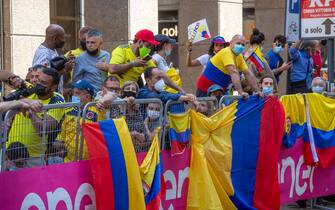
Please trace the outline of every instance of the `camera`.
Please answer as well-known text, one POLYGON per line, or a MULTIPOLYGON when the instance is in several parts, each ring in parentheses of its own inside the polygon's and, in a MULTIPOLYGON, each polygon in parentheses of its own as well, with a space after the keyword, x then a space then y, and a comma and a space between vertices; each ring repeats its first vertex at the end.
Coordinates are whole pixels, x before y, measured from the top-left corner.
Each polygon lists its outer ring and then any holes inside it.
POLYGON ((35 92, 35 89, 33 85, 23 80, 22 79, 22 83, 19 89, 3 97, 4 102, 5 101, 9 101, 18 100, 23 97, 27 97, 31 95, 35 92))

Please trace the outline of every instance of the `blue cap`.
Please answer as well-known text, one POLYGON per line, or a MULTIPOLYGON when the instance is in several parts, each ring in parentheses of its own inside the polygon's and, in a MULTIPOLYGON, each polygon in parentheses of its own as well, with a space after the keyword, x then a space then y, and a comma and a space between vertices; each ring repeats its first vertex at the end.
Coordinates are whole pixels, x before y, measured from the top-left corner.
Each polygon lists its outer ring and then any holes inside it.
POLYGON ((225 38, 221 36, 217 36, 213 38, 212 39, 212 43, 226 43, 225 39, 223 39, 225 38))
POLYGON ((209 94, 215 91, 219 90, 223 92, 224 92, 224 90, 221 86, 217 84, 213 84, 213 85, 209 87, 207 91, 207 95, 211 95, 209 94))
POLYGON ((158 34, 156 35, 155 36, 155 40, 158 42, 163 43, 163 42, 172 44, 176 44, 176 40, 169 37, 163 34, 158 34))
POLYGON ((88 92, 90 92, 88 93, 92 96, 94 96, 95 92, 94 88, 88 81, 84 80, 79 80, 71 85, 73 86, 71 87, 76 88, 80 90, 84 90, 88 92))

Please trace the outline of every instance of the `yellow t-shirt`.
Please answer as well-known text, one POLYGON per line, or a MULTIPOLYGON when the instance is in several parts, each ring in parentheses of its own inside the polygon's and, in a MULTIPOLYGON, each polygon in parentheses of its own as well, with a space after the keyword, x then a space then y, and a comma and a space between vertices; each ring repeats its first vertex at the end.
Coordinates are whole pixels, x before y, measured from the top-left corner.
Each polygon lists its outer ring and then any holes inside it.
MULTIPOLYGON (((112 54, 110 62, 110 64, 126 64, 131 62, 135 60, 136 56, 133 51, 130 44, 126 44, 128 45, 121 45, 114 49, 111 54, 112 54)), ((128 70, 124 73, 119 75, 112 74, 112 75, 116 76, 120 79, 121 87, 125 81, 133 81, 137 82, 140 78, 141 74, 145 72, 146 68, 151 67, 155 67, 154 61, 150 60, 149 60, 146 67, 134 67, 128 70)))
POLYGON ((210 60, 212 64, 224 73, 229 75, 229 71, 225 68, 230 65, 234 65, 238 71, 245 72, 248 68, 248 67, 244 59, 242 54, 240 54, 237 56, 233 53, 230 47, 226 47, 213 56, 210 60))
MULTIPOLYGON (((65 115, 64 121, 63 121, 61 129, 61 133, 57 136, 57 140, 62 141, 63 141, 67 150, 67 155, 64 160, 66 162, 70 162, 74 161, 75 157, 76 141, 77 125, 78 113, 78 109, 76 108, 71 108, 65 115)), ((90 107, 88 113, 87 111, 85 122, 96 122, 102 120, 103 120, 104 113, 103 112, 99 112, 95 106, 91 106, 93 107, 90 107)), ((87 146, 85 141, 84 140, 83 155, 83 159, 88 159, 87 146)), ((78 136, 78 157, 79 159, 80 141, 80 136, 78 136)), ((82 125, 82 116, 80 116, 80 125, 82 125)))
MULTIPOLYGON (((14 120, 10 129, 9 136, 8 135, 7 147, 11 143, 16 142, 20 142, 26 146, 28 150, 30 157, 40 157, 42 153, 44 153, 46 149, 47 145, 44 145, 44 149, 42 152, 42 136, 40 132, 36 132, 34 127, 30 118, 26 117, 21 113, 15 114, 14 120)), ((64 99, 63 96, 55 92, 53 96, 48 99, 44 100, 40 100, 43 105, 64 103, 64 99)), ((64 108, 60 109, 50 109, 45 113, 53 118, 59 123, 63 117, 65 110, 64 108)), ((33 95, 29 96, 30 99, 39 100, 37 95, 33 94, 33 95)), ((49 133, 51 136, 51 131, 47 131, 46 136, 46 143, 47 143, 49 133)), ((42 113, 36 114, 43 120, 42 113)))
POLYGON ((64 56, 68 59, 70 57, 70 53, 72 53, 76 59, 80 54, 81 54, 85 51, 80 48, 76 48, 76 49, 68 51, 64 56))
POLYGON ((197 88, 203 92, 207 92, 208 88, 214 84, 217 84, 226 89, 231 82, 230 71, 226 68, 231 65, 235 66, 238 71, 245 72, 248 68, 248 67, 242 55, 235 55, 232 51, 230 47, 226 47, 213 56, 207 64, 205 69, 202 74, 199 78, 197 82, 197 88))

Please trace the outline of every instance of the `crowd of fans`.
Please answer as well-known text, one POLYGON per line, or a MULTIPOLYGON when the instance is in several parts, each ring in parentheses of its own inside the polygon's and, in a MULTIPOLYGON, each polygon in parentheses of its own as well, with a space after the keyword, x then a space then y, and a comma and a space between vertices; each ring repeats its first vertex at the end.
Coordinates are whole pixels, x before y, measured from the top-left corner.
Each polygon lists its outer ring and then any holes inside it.
MULTIPOLYGON (((326 43, 314 41, 299 41, 289 48, 284 36, 278 35, 274 38, 272 48, 265 54, 262 49, 266 38, 259 30, 254 29, 248 48, 246 40, 242 35, 236 35, 228 42, 221 36, 217 36, 212 39, 208 53, 192 60, 192 39, 187 44, 187 52, 186 63, 188 67, 202 66, 203 70, 197 81, 197 87, 196 96, 183 90, 181 77, 178 69, 168 62, 170 56, 173 52, 173 46, 177 41, 162 34, 154 35, 152 31, 144 29, 137 32, 132 43, 126 43, 115 48, 110 53, 102 49, 103 43, 103 34, 98 30, 88 26, 81 28, 79 32, 80 46, 76 49, 71 50, 64 55, 59 55, 57 49, 63 48, 65 41, 65 31, 61 26, 53 24, 47 27, 45 39, 36 50, 31 67, 27 73, 26 82, 22 82, 18 77, 6 71, 0 72, 0 80, 8 82, 16 91, 11 93, 8 101, 0 103, 0 111, 4 112, 11 109, 19 109, 23 111, 13 117, 10 122, 7 144, 7 170, 15 170, 19 168, 73 161, 78 143, 76 136, 77 119, 88 122, 94 122, 108 118, 116 118, 124 116, 137 151, 142 151, 147 148, 154 135, 154 131, 160 124, 160 119, 162 112, 160 103, 150 103, 143 107, 135 103, 135 99, 160 99, 164 105, 170 100, 189 103, 199 112, 210 116, 211 103, 197 101, 197 97, 213 96, 219 101, 224 95, 239 95, 246 99, 251 95, 256 95, 260 96, 277 94, 280 74, 290 69, 290 93, 302 93, 310 91, 321 93, 326 90, 326 82, 320 77, 321 59, 320 52, 317 47, 322 47, 326 43), (42 106, 49 104, 61 104, 67 102, 72 102, 80 104, 80 109, 76 107, 69 109, 50 109, 41 114, 42 106), (96 106, 91 107, 84 117, 82 111, 86 103, 96 101, 96 106), (48 136, 44 148, 45 156, 41 158, 43 151, 41 140, 45 132, 48 136), (290 59, 285 63, 281 54, 288 49, 290 59), (249 58, 256 53, 262 65, 249 58), (28 93, 25 97, 21 89, 29 89, 28 93), (123 103, 111 105, 112 101, 122 101, 123 103)), ((87 158, 87 147, 83 145, 83 156, 87 158)), ((224 105, 229 105, 232 100, 223 100, 224 105)))

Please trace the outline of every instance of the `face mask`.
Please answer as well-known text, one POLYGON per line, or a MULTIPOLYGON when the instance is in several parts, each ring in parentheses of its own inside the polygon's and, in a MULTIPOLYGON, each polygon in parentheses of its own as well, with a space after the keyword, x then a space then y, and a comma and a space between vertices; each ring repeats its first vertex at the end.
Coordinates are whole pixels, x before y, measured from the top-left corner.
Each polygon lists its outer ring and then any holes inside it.
POLYGON ((141 58, 143 58, 148 55, 150 54, 151 50, 151 49, 143 46, 139 48, 139 54, 141 58))
POLYGON ((273 87, 269 87, 267 86, 262 88, 262 92, 264 95, 268 95, 273 93, 273 87))
POLYGON ((324 88, 320 86, 313 86, 312 88, 312 92, 317 93, 322 93, 324 90, 324 88))
POLYGON ((86 46, 86 42, 84 41, 80 41, 80 46, 84 51, 87 50, 86 46))
POLYGON ((98 48, 95 50, 91 51, 87 49, 86 50, 87 53, 92 56, 96 56, 99 52, 99 48, 98 48))
POLYGON ((37 84, 35 87, 35 93, 39 96, 46 96, 44 95, 48 94, 47 89, 48 88, 40 84, 37 84))
POLYGON ((277 46, 274 48, 274 52, 278 54, 283 51, 283 48, 281 46, 277 46))
POLYGON ((155 83, 154 85, 155 91, 156 89, 159 93, 160 92, 164 91, 165 87, 165 84, 163 79, 161 79, 155 83))
POLYGON ((245 47, 244 46, 239 44, 235 44, 234 48, 231 50, 235 53, 234 54, 238 55, 242 53, 244 51, 245 47))
POLYGON ((220 102, 220 99, 223 97, 221 96, 216 96, 218 102, 220 102))
POLYGON ((80 102, 79 103, 81 102, 79 97, 73 95, 71 98, 71 102, 76 103, 80 102))
POLYGON ((132 97, 136 98, 136 93, 131 91, 124 91, 122 96, 123 98, 128 97, 132 97))
POLYGON ((48 161, 47 159, 48 163, 48 165, 56 164, 60 164, 65 162, 64 161, 63 158, 62 158, 58 156, 53 157, 52 155, 52 157, 48 157, 48 161))
POLYGON ((165 56, 170 56, 172 52, 172 50, 166 50, 165 52, 165 56))
POLYGON ((151 110, 147 110, 147 114, 149 118, 155 120, 159 118, 160 114, 160 112, 159 111, 151 110))

